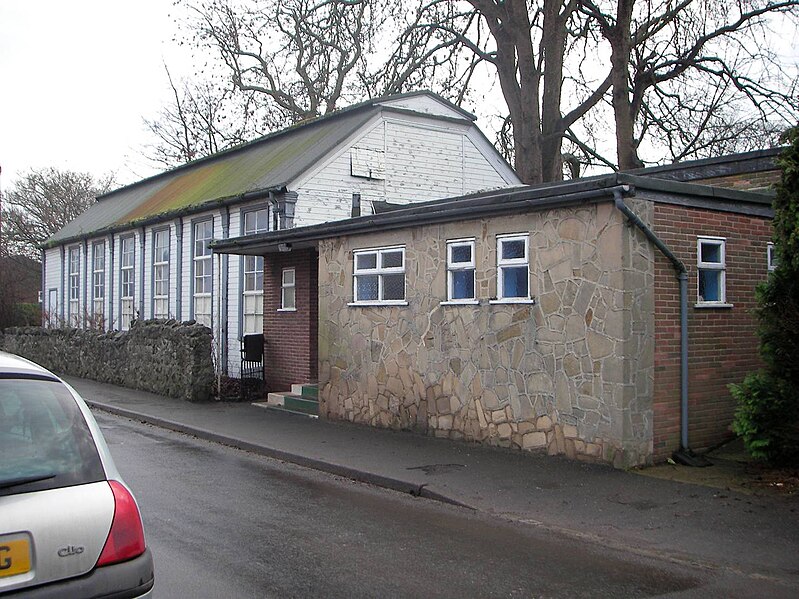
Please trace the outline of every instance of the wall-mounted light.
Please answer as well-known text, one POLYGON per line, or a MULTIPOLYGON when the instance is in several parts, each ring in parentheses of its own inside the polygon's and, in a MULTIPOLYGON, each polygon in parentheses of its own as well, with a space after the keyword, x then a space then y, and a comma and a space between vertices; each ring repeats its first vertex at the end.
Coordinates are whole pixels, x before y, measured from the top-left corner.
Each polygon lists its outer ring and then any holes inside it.
POLYGON ((280 243, 278 246, 278 251, 281 252, 290 252, 292 249, 292 245, 289 243, 280 243))

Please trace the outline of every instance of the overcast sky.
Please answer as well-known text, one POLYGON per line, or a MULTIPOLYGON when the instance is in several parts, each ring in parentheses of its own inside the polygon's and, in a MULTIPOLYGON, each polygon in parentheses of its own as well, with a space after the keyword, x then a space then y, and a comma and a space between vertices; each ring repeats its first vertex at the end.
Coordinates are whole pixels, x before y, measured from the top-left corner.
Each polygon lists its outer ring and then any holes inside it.
MULTIPOLYGON (((0 0, 0 191, 7 189, 26 169, 53 166, 63 169, 91 172, 96 178, 114 171, 120 184, 129 183, 160 171, 142 156, 143 146, 153 139, 146 131, 142 118, 155 118, 161 108, 170 102, 172 95, 163 67, 167 62, 175 82, 194 73, 191 57, 172 40, 178 33, 172 0, 0 0)), ((782 58, 788 63, 796 63, 798 53, 796 36, 780 36, 782 58)), ((478 123, 492 139, 490 123, 482 117, 478 123)))
POLYGON ((170 13, 173 9, 171 0, 0 0, 0 185, 6 190, 18 175, 27 169, 51 166, 101 175, 114 170, 123 184, 157 172, 141 155, 141 146, 149 140, 142 121, 143 117, 153 117, 171 96, 163 65, 166 60, 175 79, 192 73, 189 61, 172 40, 177 30, 170 13))

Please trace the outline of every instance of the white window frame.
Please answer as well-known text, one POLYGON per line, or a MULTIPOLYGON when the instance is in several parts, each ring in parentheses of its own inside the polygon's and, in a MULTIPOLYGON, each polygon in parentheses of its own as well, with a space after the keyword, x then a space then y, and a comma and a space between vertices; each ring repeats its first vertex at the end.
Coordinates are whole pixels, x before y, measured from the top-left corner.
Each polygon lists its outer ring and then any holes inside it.
MULTIPOLYGON (((264 329, 263 318, 263 272, 264 258, 260 256, 250 256, 244 255, 241 263, 242 273, 242 334, 253 334, 262 333, 264 329)), ((270 216, 268 207, 245 209, 241 213, 243 235, 250 235, 262 233, 269 231, 269 224, 270 216), (262 227, 258 226, 258 212, 264 212, 266 217, 262 227)))
POLYGON ((213 218, 194 221, 192 225, 192 305, 193 318, 196 322, 211 327, 213 320, 212 316, 213 308, 212 304, 213 284, 213 253, 207 245, 213 238, 213 218), (208 237, 199 237, 198 232, 207 225, 210 225, 210 232, 208 237), (201 252, 198 252, 198 241, 203 242, 201 246, 201 252), (202 282, 202 291, 198 291, 198 282, 202 282), (206 290, 206 281, 209 285, 206 290), (202 270, 202 274, 197 273, 202 270))
POLYGON ((169 299, 171 244, 170 228, 154 230, 152 234, 153 253, 152 268, 153 312, 153 319, 169 319, 169 299), (164 237, 167 242, 163 245, 164 237), (163 257, 163 250, 167 253, 163 257))
POLYGON ((466 305, 474 305, 480 303, 477 299, 476 268, 476 243, 474 238, 464 238, 462 239, 447 240, 447 300, 441 303, 445 305, 457 304, 466 305), (472 297, 464 298, 454 298, 454 277, 457 272, 471 271, 472 275, 472 288, 473 292, 472 297), (467 245, 470 249, 471 260, 467 262, 455 262, 453 259, 453 250, 458 247, 462 247, 467 245))
POLYGON ((697 288, 696 286, 697 307, 732 307, 727 303, 726 288, 726 238, 713 236, 697 236, 697 288), (719 280, 719 290, 720 296, 719 300, 705 300, 700 295, 700 281, 702 271, 712 271, 720 273, 719 280), (720 246, 720 262, 706 262, 702 260, 702 253, 701 249, 703 244, 708 244, 720 246))
POLYGON ((772 242, 767 242, 767 268, 769 272, 773 272, 777 267, 777 260, 775 244, 772 242))
POLYGON ((135 276, 135 240, 134 236, 128 236, 120 239, 120 330, 128 330, 134 318, 135 276))
POLYGON ((281 282, 281 308, 277 311, 292 312, 296 311, 296 269, 293 267, 289 268, 284 268, 282 271, 281 282), (290 278, 286 276, 290 274, 290 278))
POLYGON ((496 236, 497 268, 497 280, 496 299, 489 302, 495 304, 506 303, 534 303, 531 293, 530 277, 529 268, 529 233, 516 233, 514 234, 504 234, 496 236), (527 282, 527 296, 513 296, 507 297, 503 296, 505 269, 523 267, 526 269, 527 282), (524 256, 521 258, 502 258, 502 249, 504 242, 523 241, 524 245, 524 256))
POLYGON ((353 306, 376 305, 408 305, 405 270, 406 260, 405 245, 363 249, 353 251, 353 295, 354 301, 349 304, 353 306), (403 299, 384 299, 384 277, 388 275, 396 275, 403 274, 403 299), (377 276, 378 287, 376 299, 358 299, 358 281, 360 277, 372 277, 377 276), (401 267, 383 267, 383 255, 392 253, 401 252, 402 262, 401 267), (358 268, 358 257, 375 254, 375 268, 358 268))
POLYGON ((95 319, 102 319, 104 316, 105 292, 105 241, 97 241, 92 244, 92 312, 95 319))
POLYGON ((69 247, 68 254, 68 283, 69 297, 68 308, 68 320, 69 326, 76 327, 80 324, 80 259, 80 246, 69 247))

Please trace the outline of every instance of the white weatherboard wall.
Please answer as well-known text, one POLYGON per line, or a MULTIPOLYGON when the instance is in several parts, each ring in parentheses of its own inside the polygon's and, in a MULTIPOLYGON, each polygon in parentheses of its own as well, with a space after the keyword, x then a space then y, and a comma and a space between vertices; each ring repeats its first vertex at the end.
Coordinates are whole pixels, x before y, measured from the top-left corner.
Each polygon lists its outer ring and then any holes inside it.
POLYGON ((347 218, 351 215, 352 193, 361 193, 362 214, 370 214, 372 200, 402 204, 456 196, 478 191, 517 185, 519 181, 511 169, 495 155, 495 151, 469 121, 444 121, 413 115, 388 114, 377 118, 364 132, 349 140, 326 162, 291 184, 290 189, 298 191, 295 226, 311 225, 347 218), (354 147, 384 153, 385 175, 383 179, 370 179, 351 175, 351 151, 354 147))

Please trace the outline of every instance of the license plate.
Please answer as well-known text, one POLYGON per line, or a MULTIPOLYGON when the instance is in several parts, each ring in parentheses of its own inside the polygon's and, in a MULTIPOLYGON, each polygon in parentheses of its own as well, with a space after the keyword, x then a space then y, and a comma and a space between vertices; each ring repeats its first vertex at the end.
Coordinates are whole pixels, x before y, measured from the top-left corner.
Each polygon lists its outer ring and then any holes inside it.
POLYGON ((31 568, 31 559, 30 544, 27 539, 19 539, 15 540, 0 541, 0 577, 6 577, 20 574, 28 572, 31 568))

